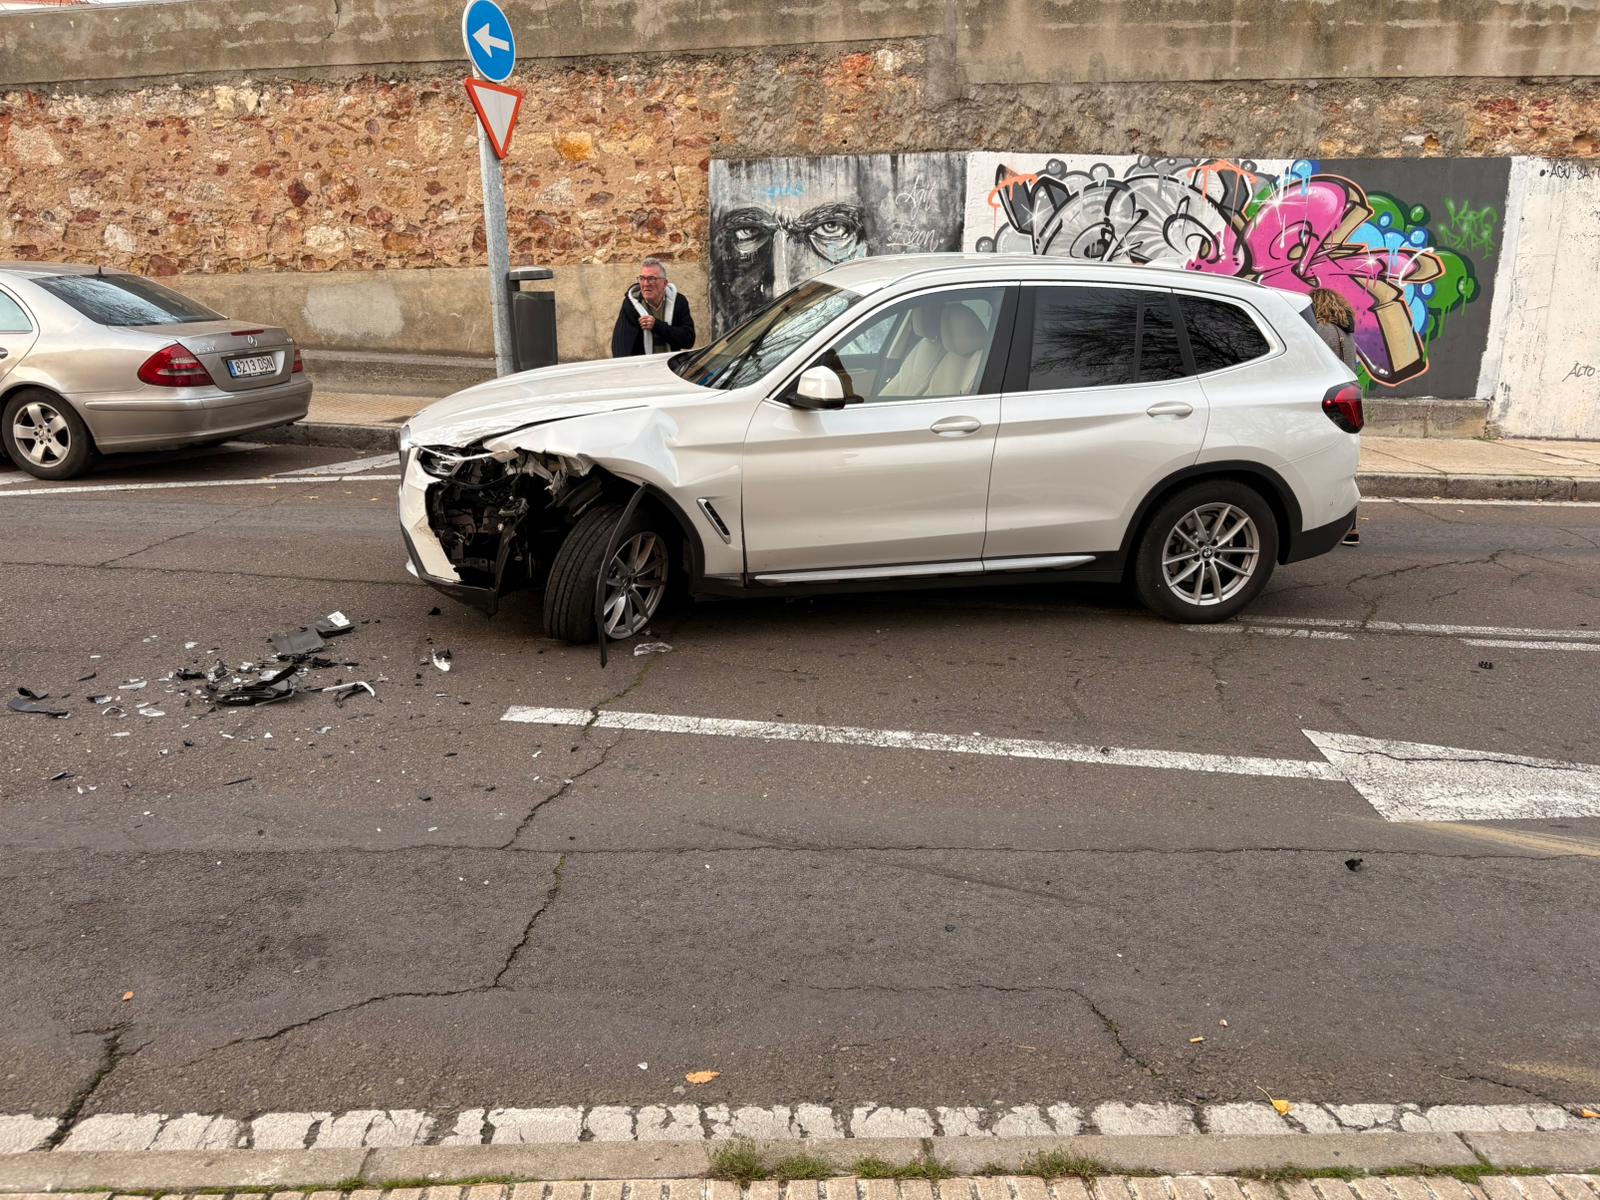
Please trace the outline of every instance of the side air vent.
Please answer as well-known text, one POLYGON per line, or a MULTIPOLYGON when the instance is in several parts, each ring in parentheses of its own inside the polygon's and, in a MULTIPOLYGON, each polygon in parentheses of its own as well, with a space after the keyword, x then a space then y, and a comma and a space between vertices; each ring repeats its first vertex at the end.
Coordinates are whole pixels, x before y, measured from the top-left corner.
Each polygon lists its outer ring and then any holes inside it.
POLYGON ((731 544, 731 533, 727 524, 708 499, 700 498, 697 503, 724 543, 731 544))

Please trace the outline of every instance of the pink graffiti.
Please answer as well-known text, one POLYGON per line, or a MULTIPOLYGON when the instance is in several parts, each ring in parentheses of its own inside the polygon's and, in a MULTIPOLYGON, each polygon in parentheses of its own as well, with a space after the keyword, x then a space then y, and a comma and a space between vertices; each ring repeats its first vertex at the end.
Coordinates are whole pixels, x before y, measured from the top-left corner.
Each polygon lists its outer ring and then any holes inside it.
POLYGON ((1197 256, 1188 263, 1189 269, 1252 279, 1272 287, 1305 293, 1324 287, 1344 296, 1356 313, 1355 345, 1374 380, 1390 386, 1426 372, 1428 364, 1424 344, 1414 328, 1403 291, 1404 285, 1425 283, 1445 273, 1437 255, 1426 249, 1387 250, 1348 240, 1374 213, 1360 185, 1333 175, 1313 175, 1307 178, 1285 178, 1249 220, 1234 218, 1210 253, 1197 256))

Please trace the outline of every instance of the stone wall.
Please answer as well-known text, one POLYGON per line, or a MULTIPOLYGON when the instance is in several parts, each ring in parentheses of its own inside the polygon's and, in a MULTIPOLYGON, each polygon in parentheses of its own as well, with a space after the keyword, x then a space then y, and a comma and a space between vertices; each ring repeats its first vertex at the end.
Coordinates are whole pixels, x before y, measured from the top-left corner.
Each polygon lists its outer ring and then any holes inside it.
MULTIPOLYGON (((762 0, 729 0, 713 9, 684 0, 529 0, 511 5, 525 58, 514 84, 529 92, 506 169, 512 258, 555 266, 573 295, 610 294, 638 256, 656 252, 703 280, 708 252, 708 167, 713 158, 1036 147, 1064 153, 1344 158, 1404 156, 1589 156, 1600 152, 1600 80, 1516 76, 1576 71, 1600 19, 1593 6, 1491 0, 1154 0, 1137 8, 1168 30, 1162 54, 1087 48, 1085 28, 1122 29, 1127 6, 1064 0, 892 0, 867 14, 844 0, 781 9, 762 0), (1278 30, 1278 54, 1259 52, 1268 25, 1278 30), (1057 62, 1041 54, 1044 45, 1074 48, 1057 62)), ((162 275, 240 280, 239 295, 270 293, 244 276, 386 271, 419 298, 428 286, 412 273, 477 268, 485 262, 473 117, 462 88, 458 5, 451 0, 209 2, 0 15, 0 104, 0 256, 95 261, 162 275), (152 79, 151 63, 186 73, 152 79)), ((477 354, 482 344, 470 320, 421 325, 425 304, 394 338, 423 350, 477 354)), ((562 332, 563 356, 598 353, 610 331, 608 314, 562 332)), ((311 345, 330 344, 310 317, 297 330, 311 345)))

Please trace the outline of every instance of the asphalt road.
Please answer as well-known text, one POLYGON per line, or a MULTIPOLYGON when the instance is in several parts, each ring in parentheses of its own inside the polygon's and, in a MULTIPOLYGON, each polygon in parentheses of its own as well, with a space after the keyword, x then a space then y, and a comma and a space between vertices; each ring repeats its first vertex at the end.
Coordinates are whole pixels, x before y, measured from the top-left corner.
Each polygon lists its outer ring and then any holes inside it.
MULTIPOLYGON (((1191 631, 1151 619, 1112 589, 1068 586, 697 604, 657 623, 672 653, 611 659, 543 639, 532 601, 486 621, 405 576, 390 482, 363 477, 130 490, 123 485, 248 480, 359 457, 347 451, 274 448, 114 466, 68 490, 0 480, 0 682, 61 697, 70 719, 0 712, 0 1112, 204 1112, 670 1101, 686 1070, 720 1070, 697 1101, 922 1104, 1294 1096, 1333 1101, 1592 1101, 1600 1092, 1600 818, 1395 823, 1344 782, 503 722, 513 704, 797 722, 1317 761, 1305 729, 1596 763, 1596 653, 1478 646, 1442 632, 1354 629, 1342 638, 1191 631), (160 679, 178 667, 263 658, 268 635, 337 609, 359 622, 316 680, 367 679, 377 695, 215 711, 160 679), (86 697, 117 692, 125 717, 105 716, 86 697)), ((1365 545, 1282 570, 1250 616, 1579 630, 1600 626, 1600 507, 1382 504, 1365 508, 1365 545)))

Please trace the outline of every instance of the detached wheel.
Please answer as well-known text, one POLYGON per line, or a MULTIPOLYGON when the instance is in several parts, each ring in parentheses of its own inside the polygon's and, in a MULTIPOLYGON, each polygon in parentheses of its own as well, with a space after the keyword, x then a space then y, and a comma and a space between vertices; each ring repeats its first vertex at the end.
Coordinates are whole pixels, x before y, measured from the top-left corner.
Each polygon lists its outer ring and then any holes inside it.
POLYGON ((1263 590, 1277 561, 1279 535, 1275 516, 1262 496, 1247 485, 1226 481, 1192 484, 1162 503, 1151 517, 1135 554, 1134 581, 1139 598, 1147 608, 1171 620, 1188 623, 1215 623, 1233 617, 1263 590))
MULTIPOLYGON (((616 548, 607 567, 602 612, 607 639, 625 639, 642 631, 659 611, 672 581, 672 543, 662 518, 646 503, 636 510, 617 537, 616 548)), ((625 508, 609 504, 589 509, 576 522, 563 541, 552 563, 545 589, 543 613, 547 635, 576 644, 596 641, 595 592, 606 547, 625 508)))
POLYGON ((0 439, 7 453, 21 469, 41 479, 56 480, 71 478, 88 469, 97 457, 92 438, 83 420, 70 405, 51 393, 38 389, 22 389, 11 397, 0 414, 0 439))

